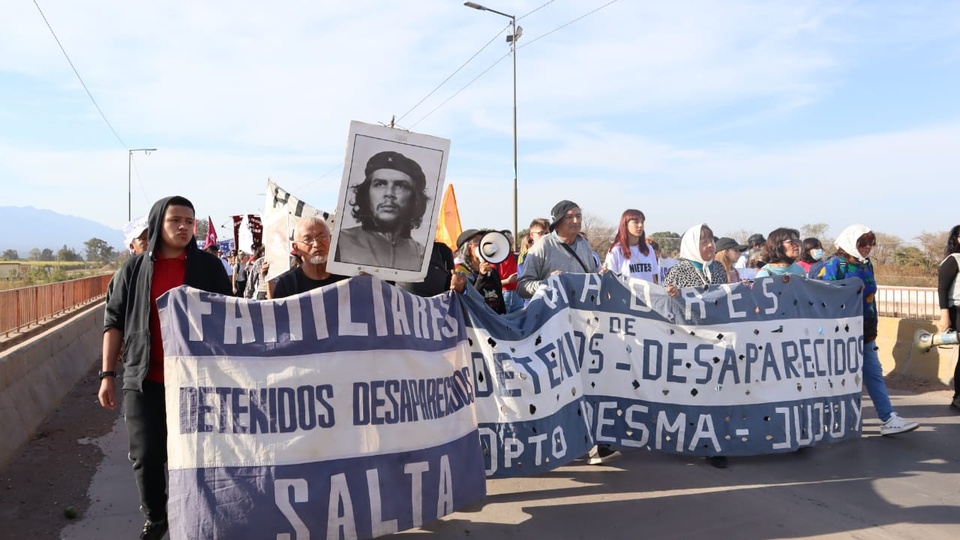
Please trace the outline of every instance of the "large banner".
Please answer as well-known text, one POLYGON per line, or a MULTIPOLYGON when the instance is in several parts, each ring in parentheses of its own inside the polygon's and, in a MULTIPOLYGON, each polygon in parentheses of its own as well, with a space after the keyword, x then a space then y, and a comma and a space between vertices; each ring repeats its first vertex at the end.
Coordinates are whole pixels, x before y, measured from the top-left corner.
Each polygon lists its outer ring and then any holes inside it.
POLYGON ((478 417, 488 476, 503 477, 538 474, 582 456, 593 443, 695 455, 753 455, 794 451, 802 447, 859 437, 862 351, 862 283, 855 279, 832 284, 796 278, 763 278, 751 284, 718 285, 707 290, 683 289, 681 298, 669 298, 663 288, 641 280, 621 279, 609 274, 555 274, 523 313, 503 317, 491 312, 475 294, 462 297, 467 307, 471 355, 476 377, 478 417))
POLYGON ((540 474, 581 457, 596 443, 693 455, 757 455, 859 438, 862 349, 862 283, 857 279, 828 283, 777 277, 701 290, 686 288, 680 298, 670 298, 660 286, 607 274, 553 275, 524 311, 502 317, 491 312, 474 289, 422 299, 367 275, 295 297, 264 302, 222 297, 182 287, 159 299, 164 344, 170 480, 171 538, 368 538, 424 524, 485 497, 484 478, 540 474))
POLYGON ((171 539, 370 538, 422 525, 485 497, 485 482, 474 407, 475 392, 467 358, 460 306, 447 295, 423 300, 366 275, 297 297, 265 302, 224 297, 181 287, 159 299, 165 358, 171 539))

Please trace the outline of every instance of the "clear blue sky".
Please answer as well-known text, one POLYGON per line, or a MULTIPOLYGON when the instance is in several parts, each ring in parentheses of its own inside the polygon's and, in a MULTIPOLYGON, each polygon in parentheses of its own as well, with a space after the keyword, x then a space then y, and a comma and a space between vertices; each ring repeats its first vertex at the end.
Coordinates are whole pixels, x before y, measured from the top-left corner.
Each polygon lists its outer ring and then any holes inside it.
MULTIPOLYGON (((720 234, 826 222, 832 235, 856 221, 910 242, 918 233, 944 230, 960 221, 949 204, 960 199, 960 1, 703 1, 651 2, 595 0, 490 1, 489 7, 522 16, 518 69, 520 228, 564 198, 612 224, 628 206, 645 211, 648 231, 676 231, 705 220, 720 234)), ((447 180, 455 185, 464 227, 509 228, 512 224, 512 69, 504 40, 507 18, 467 8, 456 0, 316 2, 149 2, 37 0, 40 7, 117 136, 96 110, 32 1, 7 2, 0 23, 0 173, 5 205, 32 206, 91 219, 118 229, 127 221, 127 148, 156 147, 156 154, 133 154, 133 214, 142 216, 159 197, 179 193, 193 200, 199 213, 223 225, 231 214, 260 211, 267 177, 320 209, 335 208, 349 121, 388 122, 396 114, 399 126, 452 140, 447 180), (403 116, 493 38, 493 42, 420 106, 403 116)))

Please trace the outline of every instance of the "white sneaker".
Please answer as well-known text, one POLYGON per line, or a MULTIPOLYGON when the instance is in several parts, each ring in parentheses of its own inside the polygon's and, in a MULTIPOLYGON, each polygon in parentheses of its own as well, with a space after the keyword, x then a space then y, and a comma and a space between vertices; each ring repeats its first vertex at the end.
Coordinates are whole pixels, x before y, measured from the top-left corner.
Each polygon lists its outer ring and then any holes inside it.
POLYGON ((892 435, 909 432, 917 429, 920 425, 919 423, 905 420, 896 413, 894 411, 887 421, 882 424, 880 429, 881 435, 892 435))
POLYGON ((609 463, 619 459, 623 456, 619 451, 613 450, 608 445, 603 445, 601 446, 594 446, 588 454, 588 458, 587 463, 590 465, 599 465, 609 463))

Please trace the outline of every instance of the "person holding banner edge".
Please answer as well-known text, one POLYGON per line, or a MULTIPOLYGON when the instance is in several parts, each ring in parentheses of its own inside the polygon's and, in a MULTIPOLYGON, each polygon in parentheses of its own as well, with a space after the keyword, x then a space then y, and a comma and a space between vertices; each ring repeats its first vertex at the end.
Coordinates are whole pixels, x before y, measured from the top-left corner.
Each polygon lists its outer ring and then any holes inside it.
POLYGON ((148 215, 148 251, 128 259, 117 274, 116 286, 105 308, 102 359, 98 400, 108 410, 116 410, 115 387, 117 357, 123 344, 123 411, 129 439, 129 455, 140 495, 141 509, 147 518, 139 538, 158 540, 167 533, 166 438, 166 422, 163 350, 156 299, 170 289, 184 285, 227 296, 232 296, 232 285, 219 259, 199 249, 193 233, 195 214, 192 203, 183 197, 175 196, 156 201, 148 215))
POLYGON ((856 224, 848 227, 841 232, 836 241, 837 251, 835 255, 826 260, 820 268, 813 267, 810 272, 817 271, 811 278, 827 281, 834 281, 854 277, 860 278, 864 282, 863 297, 863 352, 862 379, 882 424, 880 430, 881 435, 892 435, 913 431, 919 427, 919 423, 905 420, 894 411, 885 383, 876 343, 879 319, 876 298, 877 285, 869 255, 876 244, 876 237, 869 227, 861 224, 856 224))

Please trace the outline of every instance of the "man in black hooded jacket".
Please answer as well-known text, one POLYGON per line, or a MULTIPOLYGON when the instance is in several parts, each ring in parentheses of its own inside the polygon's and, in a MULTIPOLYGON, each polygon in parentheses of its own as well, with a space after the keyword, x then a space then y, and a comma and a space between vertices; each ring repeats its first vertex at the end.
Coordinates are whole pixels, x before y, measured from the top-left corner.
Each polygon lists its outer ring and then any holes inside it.
POLYGON ((147 251, 128 259, 115 277, 115 286, 105 310, 99 401, 104 408, 115 410, 115 363, 123 343, 123 411, 129 439, 129 456, 132 461, 146 522, 140 536, 145 539, 160 539, 167 531, 167 493, 164 467, 166 462, 166 421, 163 378, 163 353, 156 299, 170 289, 183 285, 230 296, 233 287, 219 258, 199 250, 193 233, 195 212, 191 201, 179 196, 160 199, 153 205, 148 218, 149 241, 147 251))

